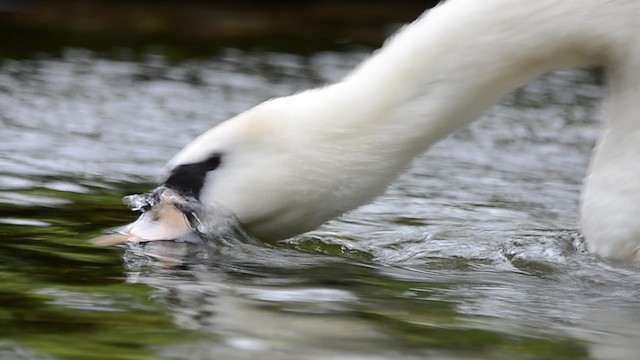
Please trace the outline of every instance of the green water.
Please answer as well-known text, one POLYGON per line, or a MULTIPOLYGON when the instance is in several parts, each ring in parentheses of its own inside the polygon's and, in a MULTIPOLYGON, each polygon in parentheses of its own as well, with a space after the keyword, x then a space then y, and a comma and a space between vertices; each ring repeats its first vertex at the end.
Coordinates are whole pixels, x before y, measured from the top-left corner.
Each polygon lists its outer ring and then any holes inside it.
MULTIPOLYGON (((541 358, 568 359, 589 358, 582 342, 568 337, 529 336, 484 326, 481 318, 465 318, 455 310, 457 299, 446 299, 448 284, 422 277, 419 271, 384 266, 335 246, 319 241, 269 250, 270 259, 230 253, 214 264, 166 268, 130 253, 127 265, 123 265, 123 249, 91 247, 85 240, 99 234, 97 230, 131 221, 133 216, 120 203, 122 194, 138 188, 125 186, 112 190, 91 187, 85 195, 41 188, 15 192, 33 199, 64 200, 64 205, 2 205, 0 232, 3 236, 0 299, 3 346, 0 355, 7 358, 115 359, 196 358, 251 358, 255 352, 266 358, 308 358, 356 355, 407 358, 429 355, 467 358, 541 358), (252 335, 266 343, 252 344, 252 335)), ((448 260, 446 272, 460 276, 468 266, 463 259, 448 260)))

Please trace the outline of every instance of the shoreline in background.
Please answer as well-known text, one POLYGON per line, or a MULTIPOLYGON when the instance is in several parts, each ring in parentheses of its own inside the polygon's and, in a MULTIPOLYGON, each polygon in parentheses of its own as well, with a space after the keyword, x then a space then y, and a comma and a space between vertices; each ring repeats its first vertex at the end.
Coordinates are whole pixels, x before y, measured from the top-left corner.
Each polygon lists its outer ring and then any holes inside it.
POLYGON ((349 1, 325 1, 317 0, 264 2, 255 0, 227 1, 207 1, 201 0, 179 1, 173 0, 153 1, 145 0, 129 1, 107 0, 32 0, 28 1, 0 0, 0 32, 4 34, 0 39, 0 58, 29 58, 39 54, 60 55, 65 48, 72 47, 84 48, 112 58, 127 48, 132 56, 151 53, 165 56, 170 59, 213 56, 225 47, 281 51, 304 54, 322 50, 342 50, 357 46, 377 47, 400 26, 415 19, 426 9, 435 5, 438 1, 417 1, 411 0, 394 2, 353 0, 349 1))

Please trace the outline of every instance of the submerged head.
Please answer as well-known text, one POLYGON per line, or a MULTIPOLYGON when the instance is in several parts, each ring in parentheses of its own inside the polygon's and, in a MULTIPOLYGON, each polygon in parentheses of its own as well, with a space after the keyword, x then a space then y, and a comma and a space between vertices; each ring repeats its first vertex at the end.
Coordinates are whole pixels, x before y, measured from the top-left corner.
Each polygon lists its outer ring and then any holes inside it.
MULTIPOLYGON (((288 97, 271 100, 220 124, 201 135, 176 155, 168 164, 168 171, 162 185, 177 196, 193 199, 205 209, 215 208, 216 204, 230 210, 251 234, 263 241, 281 240, 312 230, 324 223, 371 200, 385 189, 411 158, 400 152, 397 137, 387 129, 371 127, 364 121, 357 121, 358 109, 351 109, 352 104, 337 85, 288 97), (344 126, 349 119, 352 125, 344 126)), ((370 121, 370 113, 364 113, 362 118, 370 121)), ((172 222, 181 228, 184 220, 172 222)))
POLYGON ((176 155, 168 164, 168 172, 163 185, 184 196, 191 196, 205 205, 217 203, 232 211, 246 228, 259 239, 269 241, 283 239, 313 229, 327 219, 316 220, 311 209, 318 205, 314 200, 319 190, 311 178, 316 171, 308 169, 313 166, 318 170, 317 158, 308 147, 309 131, 303 127, 292 127, 291 118, 278 103, 272 101, 259 106, 222 123, 201 135, 176 155))
POLYGON ((214 235, 225 231, 223 226, 213 224, 220 221, 220 210, 224 209, 255 237, 267 241, 283 239, 313 229, 331 217, 338 215, 342 212, 326 214, 326 207, 317 201, 327 190, 317 183, 327 169, 316 161, 323 156, 314 156, 315 151, 308 151, 310 133, 308 128, 292 128, 290 120, 294 117, 287 115, 288 106, 280 106, 272 101, 259 106, 222 123, 201 135, 176 155, 169 163, 164 181, 154 193, 133 199, 143 204, 129 204, 133 209, 143 211, 139 219, 131 224, 118 230, 114 234, 99 238, 94 242, 105 245, 128 242, 145 242, 159 240, 191 241, 197 226, 208 225, 202 232, 210 231, 214 235))

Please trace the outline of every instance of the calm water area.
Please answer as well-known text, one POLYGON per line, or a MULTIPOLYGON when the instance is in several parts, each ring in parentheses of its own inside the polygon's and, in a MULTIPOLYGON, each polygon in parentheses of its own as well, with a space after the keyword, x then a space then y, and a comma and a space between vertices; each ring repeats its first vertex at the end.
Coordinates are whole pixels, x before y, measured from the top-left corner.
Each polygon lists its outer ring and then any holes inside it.
POLYGON ((210 261, 168 267, 129 247, 93 247, 87 240, 137 217, 122 202, 123 196, 152 190, 162 178, 165 164, 182 146, 210 127, 265 100, 338 80, 367 55, 366 51, 320 51, 306 55, 261 51, 224 50, 212 57, 174 61, 153 54, 130 60, 106 58, 82 49, 68 49, 59 56, 0 60, 0 359, 620 359, 637 359, 640 351, 640 268, 596 258, 585 251, 578 229, 579 191, 599 129, 598 108, 604 92, 598 71, 569 70, 550 73, 512 93, 469 127, 459 130, 418 159, 379 199, 310 233, 269 246, 247 245, 226 247, 210 261))

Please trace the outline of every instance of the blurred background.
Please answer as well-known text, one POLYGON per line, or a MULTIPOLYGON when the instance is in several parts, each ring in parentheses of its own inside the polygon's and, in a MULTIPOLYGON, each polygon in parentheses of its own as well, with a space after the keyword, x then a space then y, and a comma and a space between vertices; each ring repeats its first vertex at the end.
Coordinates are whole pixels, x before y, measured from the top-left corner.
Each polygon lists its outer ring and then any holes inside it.
POLYGON ((435 5, 437 1, 406 0, 402 1, 364 0, 338 1, 308 0, 262 1, 258 0, 222 1, 192 0, 183 1, 175 0, 0 0, 0 57, 26 57, 38 52, 56 54, 64 47, 80 47, 115 57, 151 52, 177 58, 213 55, 223 47, 252 48, 305 53, 322 49, 338 49, 356 45, 379 46, 384 38, 394 31, 399 25, 413 20, 427 8, 435 5))

